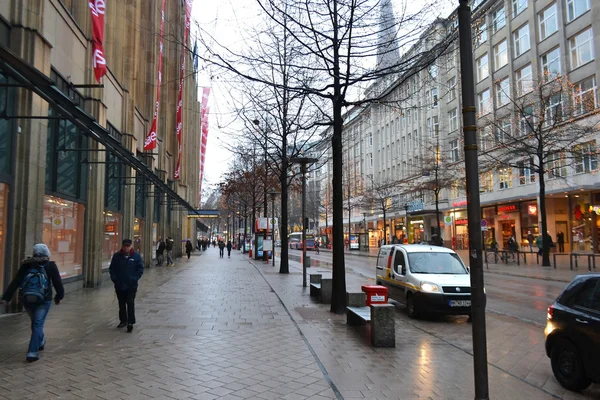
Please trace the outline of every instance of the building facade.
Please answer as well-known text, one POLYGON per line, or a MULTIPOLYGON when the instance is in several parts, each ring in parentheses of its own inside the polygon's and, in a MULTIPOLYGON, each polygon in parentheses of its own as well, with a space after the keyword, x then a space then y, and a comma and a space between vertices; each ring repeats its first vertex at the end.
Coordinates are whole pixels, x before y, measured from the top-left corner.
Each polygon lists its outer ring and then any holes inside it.
MULTIPOLYGON (((433 162, 443 179, 438 199, 443 237, 446 245, 458 249, 468 248, 463 146, 460 62, 457 38, 428 69, 410 72, 410 77, 388 77, 375 84, 366 95, 384 94, 383 100, 346 113, 343 179, 362 191, 345 190, 345 203, 360 204, 350 215, 350 229, 368 234, 370 245, 396 241, 415 243, 431 240, 437 226, 435 192, 422 183, 424 175, 431 176, 433 162), (365 191, 370 191, 394 182, 396 188, 389 193, 388 210, 384 222, 382 208, 364 204, 365 191)), ((480 0, 473 2, 473 41, 477 112, 481 129, 478 133, 480 151, 494 150, 484 121, 509 117, 509 124, 519 127, 518 113, 508 104, 507 97, 519 98, 522 89, 539 77, 558 76, 566 77, 573 87, 572 103, 584 97, 588 104, 578 119, 597 123, 599 102, 597 84, 600 74, 600 64, 597 60, 600 50, 600 3, 589 0, 480 0)), ((548 230, 554 241, 561 235, 564 239, 564 251, 598 251, 598 231, 600 227, 600 185, 596 136, 586 144, 590 150, 575 162, 563 165, 557 160, 545 167, 553 173, 547 173, 546 192, 548 230)), ((488 244, 493 237, 503 248, 511 235, 528 248, 527 234, 540 235, 539 184, 529 167, 505 168, 484 167, 482 162, 480 172, 481 213, 486 225, 481 233, 488 244)), ((447 19, 434 21, 425 38, 402 57, 412 57, 429 49, 437 40, 458 35, 455 15, 447 19)), ((322 199, 326 196, 329 169, 324 166, 321 175, 322 199)))
POLYGON ((104 49, 109 71, 98 86, 94 75, 91 46, 92 26, 88 2, 69 0, 34 0, 0 3, 0 293, 4 290, 18 269, 21 259, 29 255, 34 243, 43 242, 47 244, 68 288, 95 287, 102 283, 113 253, 119 249, 122 239, 130 237, 147 264, 151 266, 156 239, 171 236, 175 241, 175 254, 180 255, 182 239, 196 237, 196 221, 188 222, 188 213, 198 201, 198 184, 200 140, 200 108, 192 59, 188 53, 183 92, 183 132, 180 179, 173 180, 178 150, 176 131, 176 112, 185 20, 185 2, 167 2, 161 96, 157 130, 158 146, 150 152, 143 149, 154 113, 162 1, 109 2, 106 8, 104 49))

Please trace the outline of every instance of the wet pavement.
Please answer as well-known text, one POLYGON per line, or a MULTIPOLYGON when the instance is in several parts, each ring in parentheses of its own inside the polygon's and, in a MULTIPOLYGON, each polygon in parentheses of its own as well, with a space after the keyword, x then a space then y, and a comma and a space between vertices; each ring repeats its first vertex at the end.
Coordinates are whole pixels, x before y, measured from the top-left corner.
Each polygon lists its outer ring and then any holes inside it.
MULTIPOLYGON (((243 398, 260 399, 463 399, 474 398, 470 333, 471 326, 464 317, 448 317, 431 320, 409 320, 400 305, 396 312, 396 349, 372 348, 367 342, 366 328, 347 327, 344 316, 330 313, 328 305, 315 304, 302 284, 300 264, 292 261, 290 274, 278 274, 278 268, 260 261, 252 261, 235 250, 231 259, 218 259, 218 249, 210 249, 201 256, 195 255, 189 261, 179 260, 174 268, 151 268, 142 278, 137 304, 138 322, 130 335, 117 328, 117 302, 109 284, 101 288, 70 293, 62 304, 51 309, 46 327, 47 347, 38 362, 29 365, 24 360, 28 337, 29 321, 25 314, 3 316, 0 320, 0 399, 239 399, 243 398)), ((506 316, 487 314, 490 394, 492 399, 600 399, 600 388, 594 386, 582 394, 567 393, 552 377, 548 359, 543 352, 543 334, 539 327, 506 316)), ((363 276, 348 272, 347 289, 358 292, 366 280, 363 276)), ((311 273, 329 270, 323 266, 309 269, 311 273)))

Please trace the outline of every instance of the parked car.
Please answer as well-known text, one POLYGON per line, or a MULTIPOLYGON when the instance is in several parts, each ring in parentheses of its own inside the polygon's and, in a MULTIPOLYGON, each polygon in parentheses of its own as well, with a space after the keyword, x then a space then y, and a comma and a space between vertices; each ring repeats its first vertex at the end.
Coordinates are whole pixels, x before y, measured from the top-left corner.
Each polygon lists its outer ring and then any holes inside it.
POLYGON ((548 309, 545 333, 546 340, 545 345, 547 355, 550 359, 554 375, 561 385, 567 389, 574 391, 579 391, 585 389, 593 382, 600 383, 600 274, 577 275, 548 309))
POLYGON ((416 318, 423 313, 429 313, 463 315, 471 315, 471 292, 469 272, 458 255, 452 250, 444 247, 428 245, 410 245, 396 244, 394 245, 385 245, 380 248, 376 266, 376 283, 388 287, 388 297, 406 305, 409 317, 416 318))

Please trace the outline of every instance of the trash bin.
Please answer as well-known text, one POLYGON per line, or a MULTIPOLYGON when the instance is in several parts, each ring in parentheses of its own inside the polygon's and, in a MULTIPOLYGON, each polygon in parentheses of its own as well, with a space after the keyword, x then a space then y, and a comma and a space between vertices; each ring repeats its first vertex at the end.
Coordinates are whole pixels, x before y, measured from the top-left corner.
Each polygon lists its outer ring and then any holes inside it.
POLYGON ((372 304, 386 304, 388 301, 388 288, 384 286, 378 285, 362 285, 361 290, 366 293, 366 306, 368 307, 372 304))

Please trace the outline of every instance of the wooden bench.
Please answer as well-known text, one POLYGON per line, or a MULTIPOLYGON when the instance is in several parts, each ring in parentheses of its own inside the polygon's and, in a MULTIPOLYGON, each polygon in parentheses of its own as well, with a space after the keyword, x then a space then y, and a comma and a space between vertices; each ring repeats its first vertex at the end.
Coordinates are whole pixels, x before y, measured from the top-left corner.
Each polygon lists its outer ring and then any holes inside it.
POLYGON ((371 344, 375 347, 395 347, 395 318, 394 320, 395 307, 391 304, 373 304, 369 307, 366 306, 366 295, 363 291, 359 293, 347 293, 347 305, 346 310, 347 324, 352 326, 369 324, 370 328, 371 344))
POLYGON ((320 303, 329 304, 331 303, 332 289, 332 278, 322 278, 322 274, 310 274, 310 297, 316 297, 320 303))

